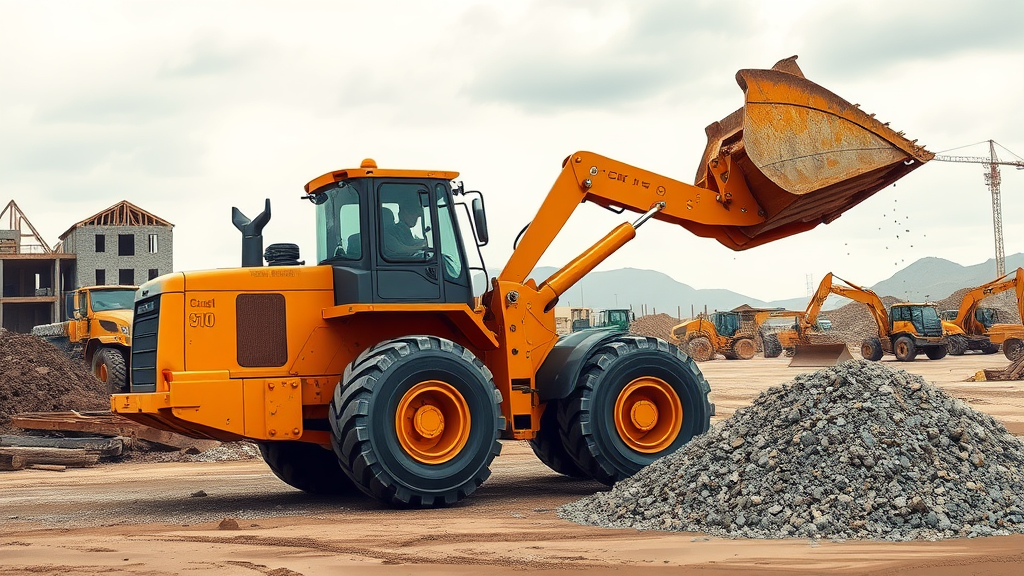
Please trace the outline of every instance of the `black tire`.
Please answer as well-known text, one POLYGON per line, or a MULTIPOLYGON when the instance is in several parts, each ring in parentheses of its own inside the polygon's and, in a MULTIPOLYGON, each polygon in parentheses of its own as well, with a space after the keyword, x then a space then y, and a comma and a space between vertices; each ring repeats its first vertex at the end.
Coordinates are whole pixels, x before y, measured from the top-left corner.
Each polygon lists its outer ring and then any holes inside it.
POLYGON ((348 476, 343 472, 333 451, 312 443, 293 441, 282 441, 278 442, 262 442, 258 443, 261 454, 275 476, 290 486, 314 495, 342 495, 358 493, 348 476))
POLYGON ((546 406, 541 418, 540 427, 535 438, 530 440, 529 444, 538 458, 549 468, 555 472, 573 478, 588 478, 587 474, 577 465, 563 443, 558 424, 558 414, 560 401, 552 400, 546 406))
POLYGON ((861 354, 864 359, 872 361, 880 361, 884 353, 880 339, 876 337, 872 337, 864 340, 861 345, 861 354))
POLYGON ((701 362, 713 360, 715 356, 715 350, 713 345, 708 337, 701 335, 690 339, 687 344, 687 352, 690 357, 697 362, 701 362))
POLYGON ((673 452, 695 436, 708 431, 712 409, 707 398, 710 388, 694 361, 661 339, 636 336, 622 336, 608 342, 593 352, 586 362, 572 394, 561 403, 558 419, 564 442, 577 465, 594 479, 609 485, 634 474, 655 460, 673 452), (616 428, 614 417, 615 404, 620 394, 632 381, 645 376, 656 378, 670 386, 680 401, 682 412, 682 423, 677 435, 660 451, 648 453, 635 450, 625 443, 616 428))
POLYGON ((985 342, 981 348, 981 352, 986 355, 994 354, 999 351, 1000 347, 998 344, 994 344, 990 342, 985 342))
POLYGON ((902 336, 897 338, 893 345, 893 351, 898 361, 905 362, 910 362, 914 361, 917 355, 918 351, 913 339, 908 336, 902 336))
POLYGON ((94 354, 92 364, 92 373, 105 384, 111 393, 118 393, 125 391, 127 383, 127 364, 120 350, 114 348, 104 347, 98 349, 94 354))
POLYGON ((927 348, 926 347, 925 352, 926 356, 931 360, 938 360, 944 358, 947 354, 948 350, 948 346, 931 346, 927 348))
POLYGON ((1024 355, 1024 341, 1016 338, 1009 338, 1003 342, 1002 347, 1004 355, 1007 359, 1012 361, 1017 359, 1024 355))
POLYGON ((969 346, 967 338, 960 334, 952 334, 947 339, 947 348, 950 355, 959 356, 963 355, 968 350, 969 346))
POLYGON ((495 387, 492 374, 474 354, 450 340, 431 336, 411 336, 383 342, 362 353, 347 367, 330 406, 329 421, 332 428, 332 442, 342 469, 360 490, 386 504, 399 507, 429 507, 453 504, 472 494, 490 475, 489 465, 501 449, 497 434, 506 427, 500 410, 501 394, 495 387), (396 427, 396 414, 403 398, 414 386, 427 381, 437 381, 457 392, 468 408, 470 424, 465 444, 445 462, 427 463, 410 455, 402 445, 396 427))
POLYGON ((772 333, 763 335, 764 351, 764 358, 778 358, 783 352, 783 348, 777 334, 772 333))

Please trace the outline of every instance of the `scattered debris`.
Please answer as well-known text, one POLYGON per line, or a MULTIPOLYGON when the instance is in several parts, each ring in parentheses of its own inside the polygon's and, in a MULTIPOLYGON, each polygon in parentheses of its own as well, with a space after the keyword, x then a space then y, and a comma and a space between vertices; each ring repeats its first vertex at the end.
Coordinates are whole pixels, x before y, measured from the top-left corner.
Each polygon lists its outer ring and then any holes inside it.
POLYGON ((702 532, 729 537, 780 538, 790 536, 841 539, 858 538, 904 540, 1024 533, 1024 444, 990 416, 978 412, 915 375, 874 362, 857 360, 794 378, 790 383, 766 390, 750 405, 671 455, 661 459, 606 491, 559 508, 559 516, 583 524, 624 528, 702 532))

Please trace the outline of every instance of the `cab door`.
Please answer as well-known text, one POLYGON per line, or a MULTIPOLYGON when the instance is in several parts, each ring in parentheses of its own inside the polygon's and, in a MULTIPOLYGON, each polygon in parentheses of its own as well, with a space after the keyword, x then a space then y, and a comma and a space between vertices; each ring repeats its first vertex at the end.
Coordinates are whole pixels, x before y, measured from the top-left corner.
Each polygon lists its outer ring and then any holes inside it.
POLYGON ((375 300, 382 302, 443 302, 442 283, 440 275, 438 242, 436 236, 437 218, 433 193, 428 183, 405 180, 379 180, 376 187, 374 213, 377 235, 375 262, 375 300))

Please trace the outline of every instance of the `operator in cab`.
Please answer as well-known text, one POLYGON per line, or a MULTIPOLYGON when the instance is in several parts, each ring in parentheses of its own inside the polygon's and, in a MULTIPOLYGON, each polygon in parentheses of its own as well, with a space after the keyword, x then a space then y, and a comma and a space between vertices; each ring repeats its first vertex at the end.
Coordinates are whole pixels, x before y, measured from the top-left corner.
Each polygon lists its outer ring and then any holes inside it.
POLYGON ((397 222, 390 208, 382 207, 381 213, 384 236, 384 254, 386 258, 405 260, 416 256, 429 246, 425 239, 416 237, 413 233, 413 229, 418 229, 418 224, 423 215, 423 208, 419 201, 419 195, 411 190, 401 193, 396 200, 399 208, 397 222))

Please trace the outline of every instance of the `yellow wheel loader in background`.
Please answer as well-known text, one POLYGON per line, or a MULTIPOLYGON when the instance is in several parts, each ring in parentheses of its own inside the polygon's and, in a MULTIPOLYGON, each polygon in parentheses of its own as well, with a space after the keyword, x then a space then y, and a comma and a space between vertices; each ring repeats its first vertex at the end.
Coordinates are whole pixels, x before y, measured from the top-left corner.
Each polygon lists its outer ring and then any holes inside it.
POLYGON ((78 289, 66 295, 64 315, 68 320, 61 322, 32 327, 31 334, 48 341, 73 359, 82 359, 98 379, 106 384, 113 393, 126 391, 128 382, 128 362, 132 345, 131 330, 136 286, 91 286, 78 289))
MULTIPOLYGON (((542 461, 560 473, 613 484, 679 447, 710 427, 709 385, 692 360, 665 341, 608 330, 583 331, 558 338, 554 313, 558 297, 631 239, 649 218, 677 225, 739 251, 802 232, 833 219, 930 159, 933 155, 840 98, 803 78, 792 57, 770 70, 740 70, 736 79, 747 96, 744 108, 708 128, 709 141, 694 186, 589 152, 571 153, 511 257, 478 301, 474 296, 467 253, 488 241, 482 194, 465 191, 454 171, 386 169, 367 158, 359 167, 328 172, 306 184, 307 198, 316 206, 317 266, 262 266, 248 246, 260 245, 268 211, 251 221, 236 211, 234 221, 243 233, 243 263, 255 266, 168 274, 142 285, 136 299, 130 393, 112 396, 112 410, 132 420, 195 437, 256 441, 272 471, 287 484, 314 493, 360 491, 392 506, 425 507, 452 504, 470 495, 487 479, 502 439, 529 440, 542 461), (585 203, 642 214, 633 222, 624 222, 545 280, 528 276, 576 209, 585 203)), ((521 189, 527 181, 522 168, 508 172, 509 185, 521 189)))
POLYGON ((988 297, 1011 290, 1015 291, 1019 315, 1024 319, 1024 269, 1018 268, 1012 278, 1008 274, 968 291, 964 296, 960 306, 951 322, 960 329, 963 333, 950 335, 948 345, 949 353, 953 355, 962 355, 968 350, 978 350, 988 355, 997 352, 1001 344, 1007 360, 1016 360, 1024 351, 1024 324, 999 323, 997 310, 979 307, 982 300, 988 297))
POLYGON ((670 339, 695 360, 699 362, 713 360, 716 354, 721 354, 727 359, 736 359, 747 360, 754 357, 758 349, 758 338, 763 340, 763 353, 766 358, 777 358, 783 351, 777 338, 770 334, 762 334, 762 327, 769 318, 792 317, 800 313, 776 309, 761 309, 747 308, 728 312, 718 311, 707 314, 699 314, 697 318, 674 326, 670 334, 670 339))

